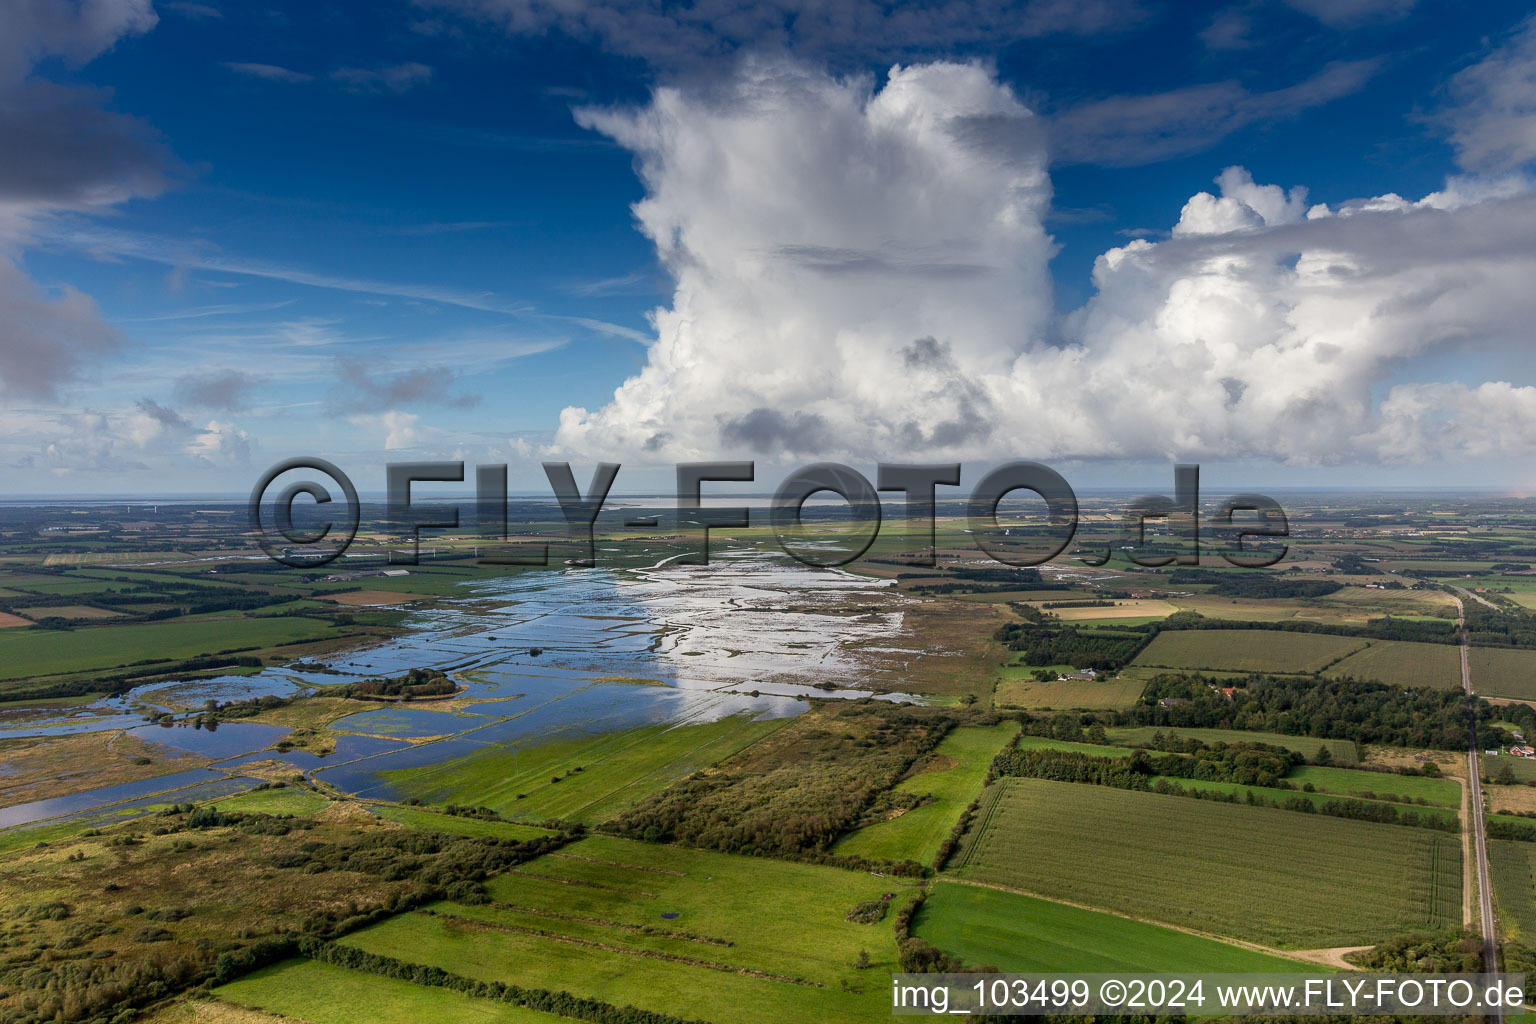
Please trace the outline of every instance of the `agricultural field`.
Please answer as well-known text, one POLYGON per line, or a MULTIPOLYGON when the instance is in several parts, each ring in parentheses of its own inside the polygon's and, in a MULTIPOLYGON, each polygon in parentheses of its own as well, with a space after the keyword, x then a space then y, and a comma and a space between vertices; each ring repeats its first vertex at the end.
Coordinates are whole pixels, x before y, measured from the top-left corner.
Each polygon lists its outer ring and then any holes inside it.
POLYGON ((1469 653, 1471 678, 1474 691, 1480 695, 1512 698, 1522 700, 1536 700, 1536 650, 1480 647, 1473 647, 1469 653))
POLYGON ((1109 709, 1129 707, 1137 701, 1145 687, 1144 681, 1114 678, 1108 680, 1039 682, 1020 673, 1000 679, 994 693, 994 703, 1001 708, 1052 709, 1109 709))
POLYGON ((1536 759, 1515 757, 1506 752, 1492 757, 1485 757, 1480 760, 1483 774, 1493 778, 1507 765, 1520 783, 1536 782, 1536 759))
POLYGON ((1059 602, 1061 598, 1036 603, 1036 607, 1064 621, 1077 622, 1083 620, 1114 620, 1137 619, 1145 621, 1154 621, 1164 618, 1178 610, 1173 604, 1157 599, 1132 599, 1116 601, 1112 606, 1049 608, 1049 604, 1059 602))
POLYGON ((913 933, 963 961, 969 967, 989 966, 1007 972, 1286 972, 1308 969, 1303 963, 1136 920, 1016 893, 939 880, 914 919, 913 933))
POLYGON ((490 881, 490 905, 435 904, 426 911, 401 915, 347 936, 342 943, 368 952, 442 968, 475 979, 558 991, 719 1024, 774 1024, 786 1020, 850 1021, 888 1018, 886 972, 894 968, 896 949, 890 919, 861 925, 844 919, 849 909, 868 900, 902 906, 915 891, 911 883, 845 870, 645 844, 609 837, 591 837, 490 881), (865 972, 853 966, 862 949, 873 966, 865 972))
POLYGON ((1461 685, 1459 646, 1450 644, 1371 640, 1366 648, 1343 659, 1326 670, 1328 676, 1350 676, 1408 688, 1429 687, 1441 689, 1459 689, 1461 685))
POLYGON ((321 639, 335 634, 330 622, 300 617, 269 617, 265 618, 228 618, 211 629, 205 622, 174 620, 161 623, 115 625, 68 631, 25 629, 0 631, 0 680, 24 680, 38 676, 117 668, 147 659, 172 660, 225 651, 257 649, 295 641, 321 639))
POLYGON ((1536 944, 1536 844, 1516 841, 1492 839, 1487 845, 1493 886, 1497 902, 1499 922, 1507 933, 1527 945, 1536 944))
POLYGON ((1303 614, 1314 610, 1305 608, 1295 601, 1282 599, 1257 599, 1214 596, 1203 594, 1174 595, 1167 600, 1179 611, 1194 611, 1208 618, 1263 622, 1288 621, 1299 618, 1313 618, 1325 621, 1342 621, 1342 617, 1336 613, 1319 612, 1315 614, 1303 614))
MULTIPOLYGON (((265 968, 216 989, 214 994, 225 1003, 257 1009, 314 1024, 425 1024, 431 1022, 474 1024, 560 1024, 571 1019, 485 999, 479 999, 439 987, 422 985, 298 958, 265 968)), ((177 1016, 154 1017, 152 1024, 177 1024, 177 1016)), ((195 1024, 200 1017, 190 1012, 180 1020, 195 1024)))
POLYGON ((1108 729, 1107 734, 1111 742, 1128 746, 1150 746, 1155 735, 1161 731, 1165 736, 1176 734, 1180 738, 1200 740, 1208 744, 1224 743, 1263 743, 1292 750, 1312 760, 1323 747, 1327 747, 1335 762, 1346 765, 1357 764, 1360 759, 1358 747, 1353 741, 1345 739, 1326 739, 1251 731, 1204 728, 1161 729, 1149 726, 1108 729))
POLYGON ((1178 630, 1160 633, 1133 661, 1134 665, 1189 671, 1205 669, 1251 672, 1319 672, 1366 646, 1367 641, 1359 638, 1265 630, 1178 630))
POLYGON ((1122 913, 1145 919, 1286 949, 1369 944, 1412 929, 1436 930, 1458 924, 1461 913, 1460 838, 1427 830, 1148 793, 1030 779, 1005 778, 988 789, 988 799, 953 864, 957 877, 1122 913))
POLYGON ((937 746, 924 769, 896 785, 895 792, 927 798, 925 802, 896 817, 860 828, 837 843, 832 852, 878 859, 912 860, 924 865, 932 862, 944 840, 948 837, 965 807, 979 794, 992 759, 1019 731, 1016 722, 1004 722, 988 727, 959 727, 951 730, 937 746))
POLYGON ((1367 794, 1390 794, 1415 800, 1421 799, 1429 804, 1446 807, 1459 807, 1461 800, 1461 786, 1453 780, 1400 775, 1393 773, 1361 771, 1331 767, 1306 765, 1293 769, 1285 778, 1299 788, 1310 782, 1320 792, 1348 796, 1363 796, 1367 794))
POLYGON ((790 719, 754 721, 748 716, 736 715, 703 725, 649 726, 600 736, 558 740, 523 748, 499 746, 424 768, 403 769, 382 773, 394 794, 436 804, 458 803, 487 806, 507 817, 536 821, 555 819, 592 824, 603 822, 688 774, 709 767, 784 727, 790 719))
POLYGON ((1019 737, 1014 745, 1018 749, 1043 749, 1066 750, 1101 757, 1130 757, 1134 752, 1131 748, 1060 740, 1045 737, 1025 735, 1019 737))
MULTIPOLYGON (((1483 790, 1487 797, 1487 810, 1497 814, 1521 815, 1527 813, 1536 813, 1536 787, 1526 784, 1504 785, 1492 783, 1484 786, 1483 790)), ((1484 763, 1488 760, 1485 756, 1484 763)))

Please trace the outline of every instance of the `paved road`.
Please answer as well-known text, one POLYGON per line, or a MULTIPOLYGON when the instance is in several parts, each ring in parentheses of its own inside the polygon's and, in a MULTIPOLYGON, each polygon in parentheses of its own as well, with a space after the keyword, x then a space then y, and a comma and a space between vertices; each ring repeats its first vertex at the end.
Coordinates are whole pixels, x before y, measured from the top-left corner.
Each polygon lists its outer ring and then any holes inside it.
POLYGON ((1460 587, 1447 584, 1449 589, 1459 594, 1472 599, 1495 611, 1500 610, 1498 606, 1477 594, 1460 587))
MULTIPOLYGON (((1497 969, 1497 935, 1493 894, 1491 888, 1481 784, 1478 741, 1473 710, 1473 692, 1470 675, 1469 652, 1465 623, 1465 609, 1461 597, 1455 597, 1458 607, 1458 624, 1461 636, 1460 657, 1463 688, 1467 696, 1469 712, 1469 748, 1468 757, 1470 806, 1482 933, 1484 937, 1484 971, 1494 973, 1497 969)), ((1502 1010, 1492 1014, 1494 1020, 1502 1024, 1502 1010)))

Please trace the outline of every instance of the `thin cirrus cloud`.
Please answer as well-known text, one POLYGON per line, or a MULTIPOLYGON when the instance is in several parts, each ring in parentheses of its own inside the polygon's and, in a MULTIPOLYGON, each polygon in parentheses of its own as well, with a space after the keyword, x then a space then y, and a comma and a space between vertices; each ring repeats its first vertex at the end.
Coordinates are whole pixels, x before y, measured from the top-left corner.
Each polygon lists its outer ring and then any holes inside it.
POLYGON ((577 4, 551 0, 420 0, 425 5, 498 26, 510 34, 536 36, 554 31, 595 43, 612 52, 646 61, 655 70, 669 74, 686 73, 741 52, 790 52, 814 61, 855 62, 901 58, 916 54, 984 48, 990 52, 1015 41, 1058 35, 1093 35, 1126 31, 1146 19, 1145 5, 1137 0, 1029 0, 1003 4, 990 0, 940 0, 925 4, 891 4, 873 0, 842 0, 836 4, 812 0, 723 0, 717 3, 678 4, 652 0, 606 0, 577 4))
POLYGON ((223 63, 225 67, 239 75, 269 81, 296 84, 313 81, 315 76, 277 65, 257 62, 230 62, 223 63))
POLYGON ((435 286, 387 282, 327 274, 267 261, 243 259, 162 236, 114 231, 81 225, 60 225, 48 233, 47 240, 88 253, 143 260, 164 265, 276 280, 317 288, 378 296, 404 298, 484 312, 518 315, 533 313, 529 305, 500 300, 487 292, 468 292, 435 286))
MULTIPOLYGON (((374 92, 400 94, 430 81, 433 72, 430 66, 417 62, 405 62, 376 68, 342 67, 334 69, 326 76, 328 80, 346 90, 361 93, 374 92)), ((316 81, 316 75, 273 64, 260 62, 225 61, 224 67, 239 75, 270 82, 289 84, 302 84, 316 81)))
POLYGON ((406 62, 399 64, 377 68, 342 67, 330 72, 330 78, 345 88, 357 92, 376 92, 403 93, 429 81, 432 76, 432 68, 419 62, 406 62))
POLYGON ((1377 59, 1335 63, 1293 86, 1265 92, 1252 92, 1234 80, 1201 85, 1155 94, 1118 96, 1076 106, 1056 115, 1051 122, 1052 162, 1134 166, 1203 151, 1243 127, 1284 120, 1362 89, 1382 63, 1377 59))
POLYGON ((538 311, 530 304, 501 299, 488 292, 469 292, 437 286, 363 279, 322 273, 266 261, 244 259, 159 236, 114 231, 81 225, 55 225, 46 236, 48 241, 90 254, 143 260, 169 266, 276 280, 310 287, 377 296, 407 299, 476 311, 509 315, 522 318, 573 324, 601 334, 644 343, 650 338, 636 329, 595 318, 538 311))

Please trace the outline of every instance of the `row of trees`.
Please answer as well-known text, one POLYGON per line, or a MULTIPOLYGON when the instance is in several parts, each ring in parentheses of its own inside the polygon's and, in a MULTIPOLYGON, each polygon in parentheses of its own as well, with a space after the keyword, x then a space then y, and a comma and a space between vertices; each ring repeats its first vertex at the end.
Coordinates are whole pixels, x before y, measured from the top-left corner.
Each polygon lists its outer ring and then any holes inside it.
MULTIPOLYGON (((1411 690, 1349 677, 1318 679, 1257 675, 1219 680, 1222 687, 1236 687, 1232 699, 1213 687, 1214 681, 1197 674, 1159 675, 1146 686, 1138 705, 1102 716, 1109 725, 1169 728, 1225 728, 1410 747, 1459 750, 1467 746, 1467 704, 1461 691, 1426 688, 1411 690)), ((1478 701, 1475 707, 1479 733, 1490 746, 1510 742, 1508 734, 1494 724, 1507 710, 1478 701)))

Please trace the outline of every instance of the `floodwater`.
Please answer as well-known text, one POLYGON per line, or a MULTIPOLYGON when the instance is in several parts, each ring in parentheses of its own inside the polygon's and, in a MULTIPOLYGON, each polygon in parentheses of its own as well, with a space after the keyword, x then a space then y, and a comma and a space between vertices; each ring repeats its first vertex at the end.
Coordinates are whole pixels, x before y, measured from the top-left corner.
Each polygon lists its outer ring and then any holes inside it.
MULTIPOLYGON (((761 719, 797 716, 809 696, 917 700, 910 695, 859 690, 863 652, 880 650, 902 632, 901 599, 892 599, 887 581, 801 566, 764 551, 716 555, 708 567, 662 563, 647 569, 576 569, 529 572, 466 582, 462 598, 413 614, 403 637, 326 660, 327 674, 273 666, 256 674, 141 686, 123 697, 0 725, 0 736, 42 735, 53 729, 125 728, 144 740, 222 760, 228 772, 254 760, 279 759, 351 793, 383 793, 378 772, 440 763, 492 744, 528 744, 656 724, 699 724, 742 713, 761 719), (400 674, 412 668, 448 670, 474 700, 455 713, 409 707, 364 711, 336 721, 337 751, 322 758, 301 749, 278 752, 266 750, 290 730, 247 722, 226 722, 213 731, 185 726, 142 725, 142 712, 268 695, 289 696, 322 685, 400 674)), ((125 799, 106 788, 49 805, 68 813, 125 799)), ((34 810, 0 810, 0 826, 38 820, 34 810)))
POLYGON ((247 722, 226 722, 217 724, 215 728, 198 728, 185 723, 144 725, 130 730, 129 734, 144 741, 215 759, 222 759, 261 750, 273 744, 291 731, 283 727, 247 722))
MULTIPOLYGON (((112 785, 63 796, 0 808, 0 828, 60 817, 99 807, 118 804, 126 801, 219 779, 221 774, 200 768, 135 782, 112 785)), ((184 797, 166 798, 180 800, 184 797)))

